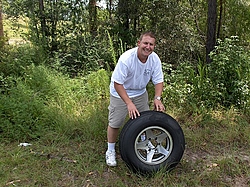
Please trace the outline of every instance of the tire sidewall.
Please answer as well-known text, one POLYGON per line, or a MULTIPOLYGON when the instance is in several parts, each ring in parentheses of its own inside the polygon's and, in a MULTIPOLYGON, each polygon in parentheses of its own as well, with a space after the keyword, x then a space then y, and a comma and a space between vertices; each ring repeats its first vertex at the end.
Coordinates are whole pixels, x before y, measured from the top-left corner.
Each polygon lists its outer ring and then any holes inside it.
POLYGON ((120 138, 120 151, 122 159, 131 167, 135 170, 144 173, 154 172, 164 168, 167 170, 177 165, 182 157, 185 147, 185 141, 184 137, 183 132, 177 121, 170 116, 164 113, 153 111, 148 111, 141 113, 141 116, 133 120, 129 120, 125 125, 121 133, 120 138), (161 127, 167 131, 172 139, 173 143, 172 151, 165 161, 164 161, 159 164, 152 165, 145 163, 140 160, 136 154, 135 149, 135 144, 137 136, 145 129, 152 126, 161 127))

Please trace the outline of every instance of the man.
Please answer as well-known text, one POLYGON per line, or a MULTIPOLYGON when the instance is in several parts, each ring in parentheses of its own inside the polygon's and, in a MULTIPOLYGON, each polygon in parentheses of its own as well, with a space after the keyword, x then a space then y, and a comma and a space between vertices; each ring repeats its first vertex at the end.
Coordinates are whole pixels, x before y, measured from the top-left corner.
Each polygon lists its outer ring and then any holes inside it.
POLYGON ((116 160, 115 143, 119 132, 119 128, 122 126, 127 115, 128 114, 130 118, 134 119, 139 116, 140 116, 140 112, 144 111, 149 110, 148 99, 148 94, 145 88, 151 79, 155 87, 155 95, 154 104, 155 110, 160 111, 164 111, 165 109, 161 101, 161 96, 163 89, 163 75, 161 63, 160 59, 154 51, 156 40, 155 35, 151 32, 144 32, 140 37, 137 43, 137 47, 131 49, 127 51, 121 55, 115 68, 111 78, 110 89, 109 121, 109 124, 107 130, 108 148, 106 154, 106 161, 107 165, 112 166, 116 166, 117 164, 116 160))

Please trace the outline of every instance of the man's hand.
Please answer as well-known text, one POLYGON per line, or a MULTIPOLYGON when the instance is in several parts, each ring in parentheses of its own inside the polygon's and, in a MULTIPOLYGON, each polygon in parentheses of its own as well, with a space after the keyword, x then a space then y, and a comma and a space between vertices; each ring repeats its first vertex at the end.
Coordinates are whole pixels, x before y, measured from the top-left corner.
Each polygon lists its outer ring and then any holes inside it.
POLYGON ((136 117, 140 116, 140 114, 136 107, 129 97, 128 97, 127 93, 122 84, 117 84, 119 83, 114 82, 114 86, 117 92, 125 103, 126 103, 128 111, 129 116, 131 119, 135 119, 136 117))
POLYGON ((140 116, 140 114, 133 102, 131 102, 127 104, 128 112, 130 118, 133 119, 138 118, 136 117, 140 116))
POLYGON ((165 107, 164 106, 160 100, 155 99, 154 102, 154 110, 158 111, 163 112, 165 111, 165 107))

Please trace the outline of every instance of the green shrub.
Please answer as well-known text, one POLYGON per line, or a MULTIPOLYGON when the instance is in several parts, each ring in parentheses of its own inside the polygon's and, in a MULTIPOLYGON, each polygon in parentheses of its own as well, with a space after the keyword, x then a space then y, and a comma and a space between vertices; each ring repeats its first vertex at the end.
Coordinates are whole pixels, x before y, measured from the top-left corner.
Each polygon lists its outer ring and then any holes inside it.
POLYGON ((171 108, 173 107, 182 108, 184 104, 185 105, 187 98, 188 94, 190 94, 190 87, 188 73, 190 70, 191 66, 189 66, 185 63, 182 64, 175 69, 172 68, 172 65, 165 65, 164 68, 164 72, 171 72, 169 73, 165 73, 164 75, 165 83, 164 90, 162 95, 163 97, 163 101, 167 107, 171 108))
POLYGON ((189 108, 188 111, 193 111, 202 112, 203 108, 210 108, 212 109, 221 106, 228 108, 235 106, 240 109, 242 109, 246 112, 249 111, 250 103, 249 91, 250 83, 250 62, 249 53, 239 46, 237 46, 237 38, 232 37, 231 39, 227 39, 223 42, 219 40, 215 50, 211 53, 212 63, 208 65, 199 61, 196 67, 189 63, 183 63, 174 70, 170 68, 166 70, 172 74, 166 74, 165 79, 166 85, 163 93, 165 101, 168 105, 172 104, 179 107, 189 108))
POLYGON ((92 71, 96 71, 101 68, 105 68, 108 69, 109 67, 106 62, 108 61, 112 61, 112 57, 107 47, 102 46, 104 42, 107 43, 106 39, 101 38, 97 38, 93 39, 91 36, 85 35, 81 35, 78 33, 73 33, 70 35, 68 35, 61 39, 60 46, 60 50, 54 53, 50 60, 51 66, 58 65, 66 69, 66 72, 73 77, 80 75, 85 75, 92 71))
POLYGON ((23 45, 12 47, 7 47, 9 48, 5 50, 5 53, 1 53, 1 57, 2 61, 0 64, 0 69, 4 76, 10 76, 8 75, 17 76, 21 76, 24 74, 26 67, 32 64, 38 65, 39 64, 43 64, 47 57, 46 56, 38 47, 35 47, 29 44, 23 44, 23 45))
POLYGON ((24 140, 30 139, 37 138, 41 136, 46 128, 49 128, 49 124, 43 123, 44 111, 44 104, 42 100, 37 96, 33 90, 32 90, 20 80, 16 80, 17 84, 15 87, 10 87, 8 94, 2 94, 0 102, 0 125, 1 139, 16 140, 21 140, 26 141, 24 140))
POLYGON ((84 78, 72 78, 57 71, 43 65, 36 66, 31 64, 24 70, 22 77, 17 78, 0 76, 1 85, 0 90, 2 94, 0 104, 0 139, 8 141, 16 140, 23 141, 45 137, 47 133, 52 133, 66 134, 70 137, 80 136, 82 138, 92 136, 97 136, 105 132, 97 130, 104 124, 106 128, 106 122, 100 123, 101 116, 106 116, 108 112, 103 112, 103 110, 107 110, 107 106, 109 93, 109 73, 103 69, 96 72, 93 72, 84 78), (96 125, 87 126, 90 122, 96 125))
POLYGON ((213 86, 212 88, 216 90, 221 105, 228 107, 232 105, 245 109, 249 107, 249 97, 250 91, 249 93, 250 81, 250 57, 249 52, 242 47, 237 45, 238 39, 237 37, 233 37, 227 38, 224 41, 218 40, 218 46, 215 47, 215 49, 211 54, 212 62, 208 68, 208 76, 210 79, 213 86))
MULTIPOLYGON (((67 91, 59 89, 65 85, 62 82, 56 83, 60 79, 56 77, 57 73, 49 70, 43 66, 36 66, 32 65, 25 68, 23 77, 15 78, 11 76, 7 77, 1 77, 2 83, 0 107, 0 124, 1 139, 12 140, 21 140, 23 141, 43 136, 45 132, 51 129, 55 129, 58 124, 57 119, 64 115, 54 104, 55 101, 61 101, 60 95, 66 95, 67 91)), ((66 97, 61 100, 65 101, 66 97)))

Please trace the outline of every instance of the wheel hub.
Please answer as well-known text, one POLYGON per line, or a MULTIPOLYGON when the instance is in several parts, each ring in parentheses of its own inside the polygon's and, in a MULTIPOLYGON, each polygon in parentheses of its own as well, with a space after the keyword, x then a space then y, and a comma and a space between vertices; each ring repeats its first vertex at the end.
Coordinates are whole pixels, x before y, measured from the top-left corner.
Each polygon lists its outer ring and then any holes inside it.
POLYGON ((135 151, 138 158, 143 162, 148 164, 153 165, 159 164, 163 162, 167 159, 171 152, 173 147, 173 142, 171 137, 169 133, 164 129, 158 126, 152 126, 145 129, 137 136, 135 143, 135 151), (145 138, 140 138, 143 136, 145 138))

